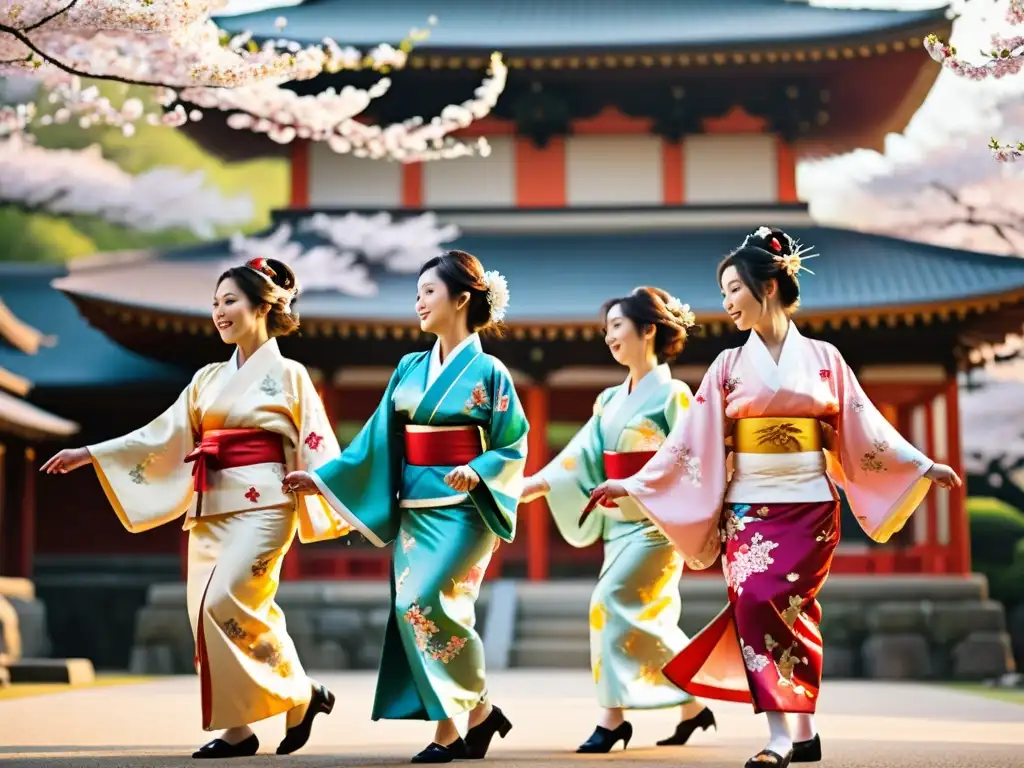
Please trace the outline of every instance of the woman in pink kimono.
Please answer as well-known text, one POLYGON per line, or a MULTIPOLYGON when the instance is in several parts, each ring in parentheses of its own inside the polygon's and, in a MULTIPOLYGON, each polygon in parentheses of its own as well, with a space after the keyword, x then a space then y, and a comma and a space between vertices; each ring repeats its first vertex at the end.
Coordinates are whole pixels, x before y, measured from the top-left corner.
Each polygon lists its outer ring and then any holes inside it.
POLYGON ((805 253, 784 231, 761 227, 719 265, 718 275, 726 310, 739 330, 752 330, 744 346, 722 352, 707 371, 687 418, 678 423, 650 463, 629 479, 603 483, 591 494, 598 503, 630 495, 682 553, 689 567, 705 570, 722 554, 730 604, 663 669, 665 676, 693 696, 749 703, 767 716, 770 735, 766 748, 746 762, 747 768, 821 760, 821 745, 813 720, 821 680, 822 652, 817 595, 826 578, 840 534, 839 502, 833 482, 843 488, 860 525, 875 542, 884 543, 904 525, 934 482, 944 488, 960 487, 961 480, 950 467, 932 462, 898 433, 867 398, 853 372, 833 345, 803 337, 789 318, 800 303, 798 276, 805 253), (726 439, 732 440, 732 468, 727 470, 726 439))

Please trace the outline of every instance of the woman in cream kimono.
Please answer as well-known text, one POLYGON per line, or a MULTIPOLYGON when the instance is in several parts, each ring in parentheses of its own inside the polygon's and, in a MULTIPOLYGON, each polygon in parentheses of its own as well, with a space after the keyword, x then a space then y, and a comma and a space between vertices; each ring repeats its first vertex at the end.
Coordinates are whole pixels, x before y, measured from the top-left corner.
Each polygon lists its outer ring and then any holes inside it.
POLYGON ((605 559, 590 605, 591 662, 599 704, 604 710, 596 730, 576 752, 607 753, 620 739, 627 747, 633 732, 622 711, 682 706, 681 719, 673 735, 657 743, 661 745, 683 745, 697 728, 705 729, 715 724, 713 712, 666 680, 660 672, 665 663, 687 645, 687 638, 678 626, 681 614, 679 584, 684 562, 672 545, 628 498, 620 500, 610 507, 600 507, 581 521, 591 490, 608 478, 622 479, 635 473, 651 458, 675 424, 686 417, 692 396, 686 384, 672 379, 668 363, 681 353, 694 318, 688 307, 658 288, 643 287, 604 304, 605 340, 615 360, 630 371, 625 383, 602 391, 594 404, 594 414, 558 457, 526 483, 523 502, 545 495, 557 525, 567 542, 579 548, 603 540, 605 559))
POLYGON ((946 488, 962 485, 952 468, 932 462, 898 433, 869 401, 851 369, 833 345, 803 337, 789 318, 798 305, 802 249, 784 232, 762 226, 720 264, 719 277, 725 308, 740 330, 752 330, 744 346, 722 352, 706 374, 686 418, 677 424, 654 458, 642 470, 626 480, 607 481, 592 494, 597 501, 631 496, 676 546, 693 569, 707 568, 722 554, 729 595, 729 606, 663 669, 667 678, 694 695, 746 703, 767 714, 770 741, 747 765, 785 767, 791 762, 812 762, 821 759, 821 744, 813 720, 821 681, 822 647, 818 595, 839 539, 839 502, 833 482, 843 487, 859 524, 873 540, 883 543, 901 529, 934 482, 946 488), (732 476, 727 475, 726 437, 732 440, 732 476))
POLYGON ((484 758, 495 732, 504 737, 512 726, 500 709, 489 704, 485 682, 483 645, 475 628, 475 605, 485 571, 499 540, 512 542, 526 456, 528 424, 506 367, 482 351, 478 333, 501 321, 509 298, 503 276, 484 271, 475 256, 455 250, 424 263, 418 282, 416 307, 422 329, 438 337, 431 351, 409 354, 400 361, 376 412, 341 456, 312 472, 292 472, 285 481, 305 493, 320 493, 337 513, 378 547, 393 543, 392 610, 386 629, 372 718, 437 720, 434 741, 412 759, 417 763, 442 763, 461 758, 484 758), (461 738, 452 718, 468 711, 467 737, 461 738))
POLYGON ((281 485, 287 470, 312 469, 340 454, 336 438, 305 367, 281 356, 276 339, 299 328, 290 306, 297 289, 292 269, 274 260, 257 259, 226 271, 217 282, 212 318, 224 342, 236 345, 231 360, 202 367, 172 406, 150 424, 123 437, 83 448, 62 450, 41 468, 48 473, 66 473, 91 462, 112 507, 126 529, 136 534, 185 516, 185 530, 189 531, 187 594, 188 610, 196 642, 196 662, 201 682, 202 725, 205 730, 227 729, 192 756, 201 759, 255 755, 260 744, 248 724, 287 712, 287 732, 277 751, 287 755, 306 744, 315 714, 331 712, 335 695, 306 676, 286 629, 284 615, 274 601, 283 560, 297 531, 302 542, 335 538, 351 530, 322 499, 288 493, 281 485))

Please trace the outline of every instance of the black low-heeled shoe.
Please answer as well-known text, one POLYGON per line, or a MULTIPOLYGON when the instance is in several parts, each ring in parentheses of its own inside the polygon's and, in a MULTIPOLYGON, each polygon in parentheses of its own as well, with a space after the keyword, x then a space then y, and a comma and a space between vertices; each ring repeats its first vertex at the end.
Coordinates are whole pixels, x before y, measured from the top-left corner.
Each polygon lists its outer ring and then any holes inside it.
POLYGON ((791 762, 796 763, 817 762, 822 760, 822 753, 820 737, 817 733, 813 739, 794 743, 791 762))
POLYGON ((231 744, 220 738, 215 739, 202 746, 192 755, 193 759, 221 759, 241 757, 250 757, 256 755, 260 746, 258 737, 254 734, 244 740, 235 744, 231 744))
POLYGON ((793 757, 793 749, 789 750, 786 755, 780 755, 772 750, 764 749, 746 761, 745 768, 787 768, 791 762, 793 757))
POLYGON ((485 758, 491 742, 496 733, 504 739, 513 727, 511 723, 499 707, 494 706, 488 717, 475 726, 469 729, 465 738, 467 750, 466 759, 481 759, 485 758))
POLYGON ((466 742, 460 736, 455 742, 446 746, 433 742, 411 759, 411 763, 418 764, 431 764, 448 763, 454 760, 466 758, 467 754, 466 742))
POLYGON ((332 711, 335 703, 335 695, 323 685, 314 685, 312 691, 311 700, 302 721, 298 724, 287 729, 285 736, 278 746, 276 753, 280 755, 290 754, 304 747, 309 739, 314 718, 319 714, 329 715, 332 711))
POLYGON ((627 748, 633 734, 632 724, 626 721, 615 729, 611 730, 602 726, 597 726, 591 737, 577 749, 576 753, 597 754, 608 753, 621 740, 623 744, 623 751, 627 748))
POLYGON ((696 730, 700 729, 704 731, 711 727, 718 728, 713 712, 706 706, 699 714, 692 718, 678 723, 673 735, 665 739, 655 742, 659 746, 680 746, 685 745, 696 730))

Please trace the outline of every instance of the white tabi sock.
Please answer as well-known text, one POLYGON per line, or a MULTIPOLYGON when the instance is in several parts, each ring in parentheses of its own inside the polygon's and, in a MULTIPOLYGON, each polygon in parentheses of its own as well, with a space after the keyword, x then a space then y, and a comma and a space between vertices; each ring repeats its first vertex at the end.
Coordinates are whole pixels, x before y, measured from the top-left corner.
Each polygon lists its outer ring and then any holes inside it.
POLYGON ((236 745, 247 739, 254 734, 252 730, 247 724, 246 726, 237 727, 226 729, 218 738, 231 745, 236 745))
POLYGON ((785 713, 777 712, 766 712, 769 728, 769 741, 765 749, 771 750, 783 758, 792 748, 793 740, 790 733, 785 713))
POLYGON ((790 716, 790 727, 792 738, 794 742, 803 742, 813 740, 817 732, 814 721, 813 716, 808 714, 796 714, 790 716))

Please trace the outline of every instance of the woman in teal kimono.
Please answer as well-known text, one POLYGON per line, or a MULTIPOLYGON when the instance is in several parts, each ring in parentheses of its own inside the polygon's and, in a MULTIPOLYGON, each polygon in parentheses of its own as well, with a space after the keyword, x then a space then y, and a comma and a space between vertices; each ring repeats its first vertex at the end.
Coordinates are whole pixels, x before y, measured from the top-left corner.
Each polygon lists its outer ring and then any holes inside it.
POLYGON ((483 758, 495 733, 506 736, 512 724, 487 698, 483 644, 475 628, 475 605, 485 571, 499 540, 513 541, 526 456, 528 424, 508 371, 500 361, 482 351, 479 333, 501 322, 509 300, 505 279, 496 272, 484 272, 478 259, 462 251, 452 251, 424 263, 418 279, 416 308, 422 330, 438 336, 431 351, 408 354, 398 364, 377 410, 342 455, 311 473, 294 472, 285 477, 286 488, 321 494, 342 517, 379 548, 394 542, 391 579, 392 611, 386 628, 372 718, 437 720, 434 741, 412 759, 414 763, 442 763, 463 758, 483 758), (468 732, 463 740, 452 719, 468 710, 468 732))
POLYGON ((629 499, 622 499, 614 507, 587 509, 589 492, 610 477, 629 477, 654 454, 678 420, 685 418, 693 396, 685 383, 672 379, 668 363, 680 353, 695 319, 689 307, 658 288, 639 287, 626 297, 609 300, 604 306, 605 339, 616 362, 630 371, 625 383, 604 390, 595 401, 593 416, 550 464, 527 481, 523 501, 546 495, 559 531, 570 545, 583 548, 602 538, 605 551, 604 564, 590 604, 591 664, 602 716, 594 733, 576 750, 581 753, 607 753, 621 740, 626 748, 632 736, 632 726, 624 717, 624 710, 681 706, 681 720, 673 734, 658 745, 684 745, 696 729, 715 725, 714 714, 701 703, 672 684, 660 674, 663 666, 689 643, 679 626, 681 607, 679 584, 684 562, 672 545, 629 499))

